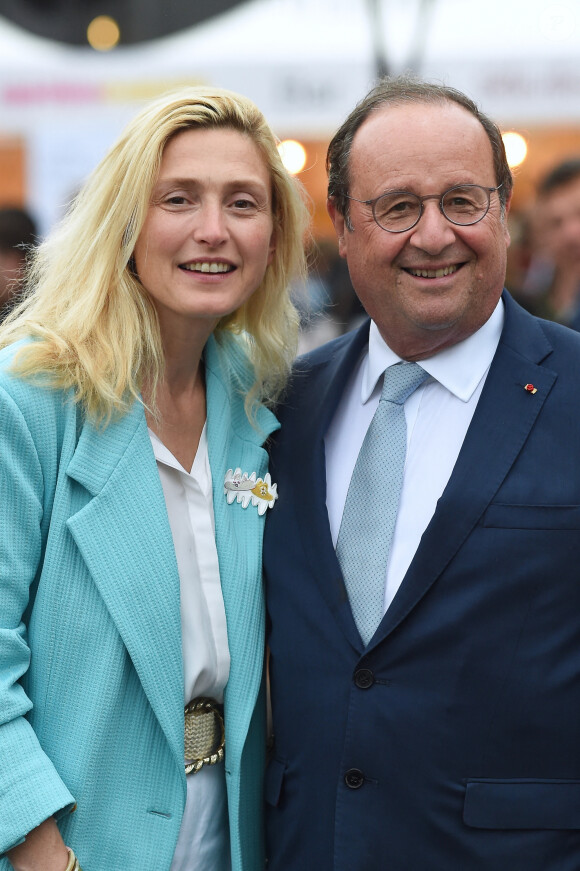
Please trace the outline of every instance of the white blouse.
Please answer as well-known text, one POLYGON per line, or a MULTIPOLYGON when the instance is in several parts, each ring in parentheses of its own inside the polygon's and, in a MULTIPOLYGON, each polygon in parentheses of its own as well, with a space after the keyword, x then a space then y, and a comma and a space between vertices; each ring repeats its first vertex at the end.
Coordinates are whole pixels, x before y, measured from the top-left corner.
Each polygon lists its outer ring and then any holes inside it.
MULTIPOLYGON (((180 580, 182 643, 184 674, 184 704, 199 696, 208 696, 221 703, 229 674, 230 661, 225 611, 221 587, 215 537, 211 472, 209 462, 206 430, 205 425, 191 471, 186 471, 153 431, 149 432, 164 494, 175 550, 180 580)), ((230 871, 229 833, 224 763, 204 767, 198 773, 187 776, 187 800, 171 871, 230 871)))

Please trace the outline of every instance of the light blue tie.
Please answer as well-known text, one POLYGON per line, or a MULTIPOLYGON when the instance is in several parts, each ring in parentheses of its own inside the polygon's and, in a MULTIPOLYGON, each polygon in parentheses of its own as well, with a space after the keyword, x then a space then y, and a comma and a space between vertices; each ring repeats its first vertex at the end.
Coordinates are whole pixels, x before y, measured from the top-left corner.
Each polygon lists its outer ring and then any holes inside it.
POLYGON ((389 367, 385 373, 382 392, 378 407, 368 429, 355 465, 348 491, 336 548, 356 625, 366 647, 383 617, 387 565, 398 509, 402 485, 407 440, 404 402, 429 376, 418 364, 402 362, 389 367))

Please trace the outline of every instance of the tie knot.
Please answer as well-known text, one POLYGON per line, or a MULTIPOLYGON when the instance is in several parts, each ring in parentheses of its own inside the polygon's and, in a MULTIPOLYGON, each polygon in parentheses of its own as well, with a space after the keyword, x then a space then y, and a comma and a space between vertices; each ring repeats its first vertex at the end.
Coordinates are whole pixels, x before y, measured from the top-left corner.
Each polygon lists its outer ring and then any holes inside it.
POLYGON ((383 386, 380 401, 386 400, 398 404, 403 404, 410 395, 429 377, 428 373, 416 363, 402 362, 389 367, 385 372, 383 386))

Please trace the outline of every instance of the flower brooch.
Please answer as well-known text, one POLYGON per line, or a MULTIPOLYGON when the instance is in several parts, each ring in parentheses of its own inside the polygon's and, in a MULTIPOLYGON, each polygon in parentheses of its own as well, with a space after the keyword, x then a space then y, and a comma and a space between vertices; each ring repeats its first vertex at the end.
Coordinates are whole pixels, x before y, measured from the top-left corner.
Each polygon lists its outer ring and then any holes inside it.
POLYGON ((264 479, 256 477, 255 471, 249 476, 239 468, 234 471, 228 468, 224 483, 224 490, 228 504, 232 504, 235 500, 245 508, 251 503, 258 508, 259 515, 263 515, 268 508, 272 508, 278 496, 276 484, 272 484, 270 474, 266 474, 264 479))

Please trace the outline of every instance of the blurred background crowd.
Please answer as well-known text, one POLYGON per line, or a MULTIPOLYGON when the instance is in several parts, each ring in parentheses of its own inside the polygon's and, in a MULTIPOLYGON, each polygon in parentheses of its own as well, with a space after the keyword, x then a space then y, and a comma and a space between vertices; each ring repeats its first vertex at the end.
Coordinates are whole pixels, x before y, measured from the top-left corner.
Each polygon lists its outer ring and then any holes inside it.
POLYGON ((0 0, 0 318, 5 316, 18 289, 25 248, 39 240, 62 215, 77 188, 142 102, 181 84, 214 84, 244 93, 260 106, 280 139, 285 163, 301 180, 310 198, 313 217, 309 279, 305 287, 296 288, 296 298, 303 315, 302 349, 310 348, 354 326, 363 317, 344 263, 337 255, 333 229, 326 213, 325 149, 336 127, 379 75, 410 70, 466 91, 500 125, 516 181, 509 223, 511 238, 507 284, 513 295, 531 312, 580 328, 580 2, 571 0, 371 0, 164 0, 0 0))

